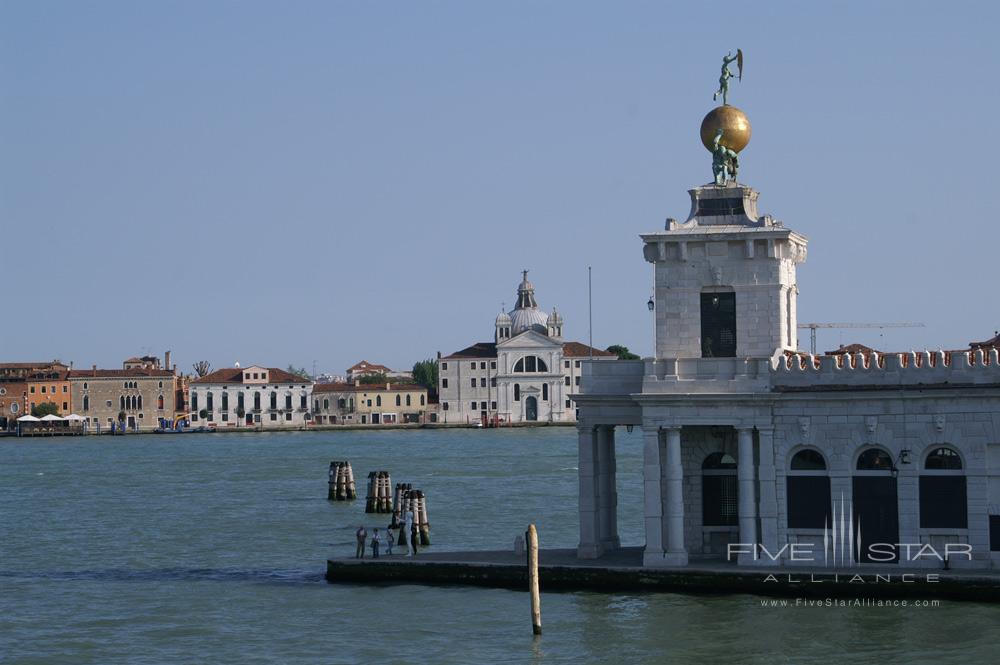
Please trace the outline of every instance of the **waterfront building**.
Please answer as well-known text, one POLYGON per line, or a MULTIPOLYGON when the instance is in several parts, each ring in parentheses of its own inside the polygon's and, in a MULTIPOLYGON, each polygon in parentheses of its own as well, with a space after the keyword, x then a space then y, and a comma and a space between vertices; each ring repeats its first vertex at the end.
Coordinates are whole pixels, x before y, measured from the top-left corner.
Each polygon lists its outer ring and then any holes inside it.
POLYGON ((440 420, 445 423, 499 422, 572 422, 576 420, 576 411, 571 396, 581 386, 583 361, 591 358, 602 361, 617 359, 615 354, 563 339, 563 317, 554 309, 547 315, 537 304, 534 287, 528 280, 526 269, 517 291, 517 305, 509 313, 501 312, 495 321, 493 342, 480 342, 448 355, 438 357, 440 420))
MULTIPOLYGON (((0 431, 14 429, 17 417, 30 413, 32 405, 40 401, 31 399, 32 396, 41 397, 41 386, 38 381, 48 375, 63 376, 70 367, 58 361, 42 362, 12 362, 0 363, 0 431), (29 381, 34 389, 34 393, 29 393, 29 381)), ((61 384, 45 383, 46 396, 51 396, 50 387, 57 386, 54 397, 58 398, 61 384)), ((41 401, 55 401, 53 398, 41 401)))
POLYGON ((73 410, 86 420, 88 430, 92 432, 108 431, 114 424, 118 428, 123 424, 127 429, 135 431, 150 431, 160 426, 161 419, 173 419, 175 412, 176 385, 174 372, 168 370, 137 367, 125 368, 123 362, 123 369, 100 369, 95 365, 86 370, 73 369, 68 372, 67 377, 73 410))
POLYGON ((255 366, 218 369, 189 383, 189 406, 192 426, 229 427, 241 426, 267 428, 304 428, 311 418, 309 411, 312 382, 281 369, 255 366))
POLYGON ((346 370, 346 381, 349 383, 357 383, 361 377, 368 376, 383 376, 390 379, 405 380, 412 379, 412 371, 395 371, 384 365, 376 363, 371 363, 365 360, 362 360, 346 370))
POLYGON ((31 372, 26 379, 28 406, 28 412, 40 404, 48 403, 55 404, 59 415, 69 415, 72 411, 72 399, 70 385, 68 378, 69 368, 53 366, 31 372))
POLYGON ((413 383, 362 384, 335 383, 313 385, 313 411, 315 424, 330 425, 380 425, 427 422, 429 413, 433 410, 429 403, 427 390, 424 386, 413 383))
MULTIPOLYGON (((644 566, 683 566, 696 559, 736 560, 740 565, 841 565, 897 564, 909 567, 997 567, 1000 563, 1000 368, 996 338, 961 351, 880 352, 860 346, 817 357, 800 351, 797 335, 797 269, 807 257, 807 237, 757 211, 758 191, 717 172, 717 182, 691 189, 691 211, 683 223, 668 218, 665 229, 641 235, 643 258, 653 266, 655 285, 655 358, 613 364, 586 363, 578 402, 580 557, 596 557, 618 548, 615 427, 642 427, 644 444, 644 566)), ((709 138, 742 124, 749 139, 749 124, 740 110, 725 105, 706 116, 709 138)))

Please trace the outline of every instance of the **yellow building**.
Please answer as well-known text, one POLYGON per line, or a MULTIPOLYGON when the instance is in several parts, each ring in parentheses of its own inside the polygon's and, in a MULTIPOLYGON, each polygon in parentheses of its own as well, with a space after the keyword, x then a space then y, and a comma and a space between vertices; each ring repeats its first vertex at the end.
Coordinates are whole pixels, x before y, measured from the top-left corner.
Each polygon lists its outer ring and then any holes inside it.
POLYGON ((429 407, 427 389, 419 384, 407 383, 365 384, 328 383, 313 385, 313 415, 315 424, 369 425, 386 425, 402 423, 422 423, 428 420, 429 407))

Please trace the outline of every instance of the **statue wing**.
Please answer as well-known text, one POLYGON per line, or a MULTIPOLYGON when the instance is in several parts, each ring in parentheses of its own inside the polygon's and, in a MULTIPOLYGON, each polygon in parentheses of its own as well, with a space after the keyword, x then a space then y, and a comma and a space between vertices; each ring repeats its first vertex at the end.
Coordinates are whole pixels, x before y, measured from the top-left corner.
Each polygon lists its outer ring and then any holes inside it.
POLYGON ((744 60, 743 53, 741 49, 737 49, 737 63, 739 74, 739 80, 742 81, 743 65, 744 60))

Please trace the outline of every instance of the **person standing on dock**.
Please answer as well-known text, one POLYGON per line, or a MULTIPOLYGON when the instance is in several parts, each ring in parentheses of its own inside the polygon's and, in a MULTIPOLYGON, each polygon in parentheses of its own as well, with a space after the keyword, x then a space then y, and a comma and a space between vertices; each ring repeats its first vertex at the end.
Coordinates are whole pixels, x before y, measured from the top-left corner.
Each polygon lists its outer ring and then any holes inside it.
POLYGON ((393 528, 390 526, 387 530, 387 554, 391 556, 393 552, 394 538, 395 536, 393 528))
POLYGON ((409 549, 407 556, 413 556, 416 552, 416 544, 412 536, 415 529, 413 512, 411 510, 406 512, 404 524, 404 534, 410 534, 409 549))
POLYGON ((375 528, 371 545, 372 549, 372 557, 376 559, 379 558, 380 551, 381 537, 378 528, 375 528))
POLYGON ((367 534, 365 528, 362 524, 356 532, 357 546, 355 558, 364 559, 365 545, 367 534))

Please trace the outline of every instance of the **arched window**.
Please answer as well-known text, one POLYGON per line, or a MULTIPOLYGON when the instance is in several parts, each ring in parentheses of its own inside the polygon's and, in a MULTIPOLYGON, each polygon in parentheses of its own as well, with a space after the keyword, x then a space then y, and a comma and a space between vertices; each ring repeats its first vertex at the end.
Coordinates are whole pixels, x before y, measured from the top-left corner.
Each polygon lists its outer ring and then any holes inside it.
MULTIPOLYGON (((330 407, 330 402, 328 398, 323 400, 323 406, 324 410, 328 410, 330 407)), ((343 401, 342 399, 341 402, 343 401)), ((341 406, 342 408, 342 403, 341 406)))
POLYGON ((514 399, 514 401, 520 401, 520 388, 519 384, 515 383, 513 387, 514 399))
POLYGON ((961 457, 955 450, 947 447, 936 447, 925 458, 924 467, 919 478, 920 528, 949 528, 964 529, 968 528, 968 512, 966 478, 961 457))
POLYGON ((164 397, 161 393, 158 397, 157 402, 157 407, 160 411, 164 409, 164 397))
POLYGON ((395 397, 396 407, 401 406, 401 396, 397 394, 395 397))
POLYGON ((191 391, 190 395, 191 405, 191 409, 196 415, 198 411, 198 393, 195 391, 191 391))
POLYGON ((423 406, 425 405, 425 397, 422 393, 420 396, 420 405, 423 406))
POLYGON ((345 409, 346 407, 346 402, 345 398, 339 398, 338 401, 338 408, 341 409, 345 409))
POLYGON ((526 356, 519 359, 514 365, 513 372, 520 373, 547 372, 548 370, 546 363, 540 358, 536 356, 526 356))
POLYGON ((269 398, 269 407, 272 411, 277 409, 277 395, 276 391, 271 391, 269 398))
POLYGON ((139 395, 135 397, 137 405, 137 407, 135 408, 142 409, 142 397, 143 396, 139 395))
POLYGON ((245 413, 245 394, 241 391, 237 393, 237 411, 240 413, 245 413))
POLYGON ((866 450, 859 456, 856 467, 860 471, 891 471, 893 467, 892 458, 884 451, 877 448, 871 448, 866 450))
POLYGON ((285 410, 292 410, 292 396, 291 392, 286 392, 285 397, 285 410))
POLYGON ((543 383, 542 386, 542 400, 546 402, 549 398, 549 387, 547 383, 543 383))
POLYGON ((126 409, 126 405, 125 396, 120 396, 120 410, 124 410, 126 409))
POLYGON ((86 395, 83 398, 83 411, 88 411, 89 409, 89 397, 90 396, 86 395))
POLYGON ((831 501, 830 479, 827 472, 827 464, 821 453, 812 449, 802 449, 792 457, 786 481, 787 493, 787 522, 788 528, 822 529, 830 523, 831 501))
POLYGON ((376 406, 381 407, 382 403, 381 397, 382 396, 378 395, 376 397, 376 406))
POLYGON ((260 406, 261 402, 260 395, 260 391, 255 391, 254 396, 254 410, 260 411, 260 406))
POLYGON ((406 406, 411 406, 411 396, 412 395, 408 394, 406 396, 406 406))
POLYGON ((214 410, 214 404, 213 393, 209 390, 206 395, 206 408, 209 412, 214 410))
POLYGON ((229 411, 229 398, 228 391, 224 391, 221 396, 221 407, 222 411, 229 411))
POLYGON ((706 457, 702 465, 702 517, 704 526, 734 526, 738 524, 738 488, 736 460, 729 454, 722 452, 715 452, 706 457))

